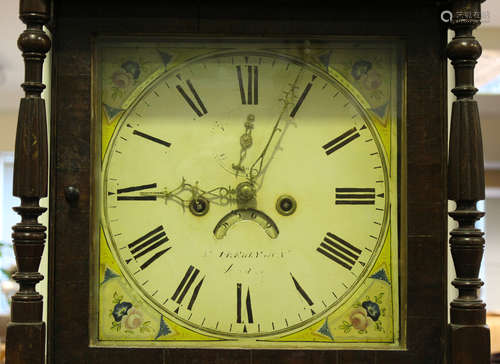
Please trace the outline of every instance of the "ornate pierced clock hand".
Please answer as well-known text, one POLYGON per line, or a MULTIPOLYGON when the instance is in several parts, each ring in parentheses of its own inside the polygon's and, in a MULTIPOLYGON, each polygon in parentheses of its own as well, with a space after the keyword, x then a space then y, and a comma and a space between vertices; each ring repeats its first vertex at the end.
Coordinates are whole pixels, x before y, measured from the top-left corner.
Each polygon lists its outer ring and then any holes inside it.
POLYGON ((252 135, 251 134, 254 127, 253 122, 255 121, 255 117, 253 114, 249 114, 246 121, 244 125, 245 127, 245 132, 240 137, 240 144, 241 148, 240 153, 240 158, 238 164, 232 164, 232 168, 236 171, 236 175, 237 177, 239 172, 245 173, 245 168, 241 166, 243 162, 246 157, 247 151, 252 145, 253 143, 252 135))
POLYGON ((294 93, 297 84, 305 68, 301 68, 294 81, 291 85, 290 89, 284 92, 284 96, 281 100, 284 104, 279 116, 275 123, 267 142, 262 151, 258 157, 250 167, 249 176, 250 183, 254 183, 256 179, 261 175, 263 169, 264 163, 264 159, 274 137, 277 132, 282 130, 279 127, 282 120, 288 110, 288 107, 293 104, 293 102, 296 97, 294 93))
MULTIPOLYGON (((295 98, 294 92, 297 84, 303 71, 302 67, 289 90, 284 92, 284 98, 280 100, 283 101, 284 105, 265 146, 259 156, 251 166, 249 172, 249 181, 240 183, 236 189, 236 200, 241 207, 228 213, 218 222, 213 231, 214 235, 217 239, 223 239, 226 235, 227 231, 234 225, 242 221, 252 221, 261 226, 266 234, 272 239, 276 239, 279 234, 279 230, 275 222, 264 212, 246 205, 255 200, 256 191, 254 186, 256 178, 260 176, 263 169, 264 159, 273 139, 279 128, 282 119, 295 98)), ((246 132, 240 138, 241 149, 239 165, 231 165, 237 172, 244 172, 244 168, 240 166, 246 155, 246 150, 252 145, 251 132, 254 126, 250 122, 254 121, 253 115, 249 115, 246 125, 246 132)))
POLYGON ((142 192, 141 195, 146 196, 155 196, 160 198, 164 198, 166 202, 170 199, 182 206, 183 208, 188 207, 191 202, 202 198, 212 203, 223 206, 228 205, 235 200, 235 190, 231 187, 218 187, 208 190, 204 190, 198 187, 198 181, 194 185, 186 182, 185 178, 182 178, 182 182, 175 189, 155 192, 142 192), (184 198, 180 196, 185 192, 189 194, 191 198, 184 198))

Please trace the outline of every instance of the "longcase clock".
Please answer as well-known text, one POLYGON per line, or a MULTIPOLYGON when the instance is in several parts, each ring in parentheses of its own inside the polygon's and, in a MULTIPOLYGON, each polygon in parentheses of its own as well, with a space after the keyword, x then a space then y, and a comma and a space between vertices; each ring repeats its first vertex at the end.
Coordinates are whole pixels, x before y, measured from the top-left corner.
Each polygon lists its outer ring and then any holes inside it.
POLYGON ((21 1, 21 18, 29 27, 19 40, 27 65, 26 98, 22 99, 16 147, 15 194, 20 197, 22 222, 13 228, 21 289, 13 299, 12 320, 8 330, 7 355, 10 363, 44 363, 45 324, 40 321, 42 298, 33 288, 42 278, 37 271, 46 231, 35 218, 44 212, 37 203, 50 189, 49 220, 49 284, 46 362, 55 363, 285 363, 487 363, 490 333, 484 323, 484 305, 474 292, 482 283, 476 277, 484 242, 481 232, 470 226, 480 215, 474 204, 484 197, 481 140, 472 80, 474 62, 481 50, 470 31, 480 23, 480 1, 457 1, 440 5, 430 1, 401 6, 360 1, 350 4, 255 3, 227 5, 219 2, 177 4, 148 2, 134 5, 118 2, 74 4, 65 2, 21 1), (458 277, 453 283, 461 292, 451 305, 451 325, 447 313, 447 198, 457 201, 457 209, 450 214, 462 224, 452 232, 451 246, 458 277), (449 166, 447 160, 446 26, 450 24, 458 36, 447 47, 447 54, 458 71, 451 130, 449 166), (40 73, 44 55, 52 48, 50 157, 47 161, 44 105, 40 73), (48 23, 53 45, 40 26, 48 23), (48 164, 51 170, 49 186, 44 183, 48 164))

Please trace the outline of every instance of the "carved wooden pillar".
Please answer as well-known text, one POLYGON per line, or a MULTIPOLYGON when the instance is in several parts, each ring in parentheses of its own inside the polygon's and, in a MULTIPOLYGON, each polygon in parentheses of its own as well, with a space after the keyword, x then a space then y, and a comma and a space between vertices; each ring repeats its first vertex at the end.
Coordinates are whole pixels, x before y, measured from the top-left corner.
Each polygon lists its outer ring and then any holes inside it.
POLYGON ((14 170, 13 194, 21 199, 21 206, 14 209, 21 217, 21 222, 14 226, 12 236, 18 271, 14 276, 21 288, 12 298, 11 319, 7 329, 6 364, 42 364, 45 360, 45 324, 42 320, 43 298, 34 288, 44 277, 38 272, 46 236, 46 227, 38 222, 38 217, 47 210, 39 206, 39 199, 47 196, 47 133, 45 103, 40 94, 45 87, 42 83, 42 70, 45 57, 51 46, 50 38, 43 32, 43 27, 49 20, 48 0, 20 0, 20 18, 28 27, 19 37, 18 44, 25 61, 25 82, 21 85, 25 92, 25 97, 21 99, 16 136, 14 170))
POLYGON ((457 276, 452 283, 459 291, 458 297, 451 302, 450 313, 450 363, 455 364, 486 364, 490 362, 490 336, 489 329, 486 325, 486 304, 478 297, 478 290, 484 284, 479 277, 479 271, 484 249, 483 231, 475 228, 475 222, 485 214, 477 210, 477 202, 485 198, 483 151, 478 106, 473 98, 477 90, 474 86, 474 68, 481 53, 481 46, 471 33, 481 22, 481 0, 453 0, 452 5, 452 17, 450 24, 456 35, 447 47, 447 54, 455 70, 456 85, 452 91, 458 99, 453 103, 451 124, 448 175, 448 198, 457 202, 457 209, 449 214, 458 223, 458 227, 451 231, 450 245, 457 276))

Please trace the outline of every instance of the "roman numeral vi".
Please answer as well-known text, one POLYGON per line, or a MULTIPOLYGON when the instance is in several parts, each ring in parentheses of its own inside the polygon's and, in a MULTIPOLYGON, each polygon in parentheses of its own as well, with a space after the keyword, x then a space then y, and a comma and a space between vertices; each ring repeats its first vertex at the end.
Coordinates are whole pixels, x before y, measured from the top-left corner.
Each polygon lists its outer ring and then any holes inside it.
MULTIPOLYGON (((241 283, 237 283, 237 323, 243 323, 242 313, 243 299, 242 285, 241 283)), ((253 313, 252 309, 250 292, 249 287, 247 290, 245 303, 244 304, 246 308, 247 313, 248 323, 252 323, 254 322, 253 317, 253 313)))

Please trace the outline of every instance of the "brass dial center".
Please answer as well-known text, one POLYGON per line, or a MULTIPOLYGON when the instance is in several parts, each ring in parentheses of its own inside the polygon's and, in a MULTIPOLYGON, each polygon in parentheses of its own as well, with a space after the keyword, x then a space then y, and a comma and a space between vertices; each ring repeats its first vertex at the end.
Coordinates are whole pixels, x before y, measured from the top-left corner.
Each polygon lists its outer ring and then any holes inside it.
POLYGON ((254 187, 251 183, 247 182, 242 182, 236 187, 236 191, 237 199, 240 202, 245 203, 250 201, 255 198, 256 192, 254 187))

